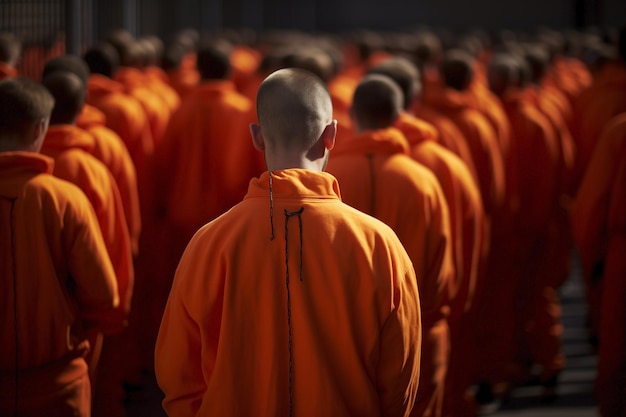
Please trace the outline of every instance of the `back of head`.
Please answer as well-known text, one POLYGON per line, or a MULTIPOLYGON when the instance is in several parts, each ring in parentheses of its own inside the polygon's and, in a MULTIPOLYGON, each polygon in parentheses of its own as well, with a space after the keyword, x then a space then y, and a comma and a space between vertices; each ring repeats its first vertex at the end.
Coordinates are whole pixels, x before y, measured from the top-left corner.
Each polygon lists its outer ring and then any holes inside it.
POLYGON ((413 98, 421 92, 422 87, 420 77, 420 73, 416 66, 411 63, 408 59, 400 57, 393 57, 369 69, 367 74, 377 74, 384 75, 394 80, 401 89, 403 96, 403 108, 406 110, 410 108, 413 98))
POLYGON ((402 108, 402 93, 399 86, 390 78, 386 76, 377 74, 372 74, 363 78, 354 92, 352 106, 352 113, 359 130, 372 130, 383 129, 391 126, 399 115, 402 108))
POLYGON ((122 29, 118 29, 113 31, 106 37, 106 41, 116 49, 119 56, 120 65, 126 67, 133 67, 137 66, 142 57, 142 48, 134 38, 128 31, 122 29))
POLYGON ((91 73, 95 74, 99 74, 107 77, 112 78, 119 66, 119 55, 116 49, 111 45, 107 43, 100 43, 95 45, 86 51, 83 57, 84 61, 86 62, 91 73))
POLYGON ((467 89, 472 81, 474 74, 473 63, 473 59, 467 52, 457 49, 453 49, 446 53, 440 67, 441 76, 446 86, 459 91, 463 91, 467 89))
POLYGON ((311 148, 318 139, 325 128, 332 120, 332 105, 329 93, 324 83, 320 78, 309 72, 301 69, 287 68, 276 71, 268 76, 262 83, 257 94, 257 113, 260 127, 268 148, 286 151, 305 151, 311 148))
POLYGON ((36 138, 31 135, 33 128, 41 121, 49 118, 54 105, 54 100, 50 93, 41 85, 29 79, 18 77, 6 79, 0 82, 0 151, 19 150, 28 148, 36 138))
POLYGON ((70 72, 78 76, 83 84, 87 85, 90 73, 88 65, 79 57, 72 55, 65 55, 53 58, 45 64, 42 75, 42 79, 47 77, 56 72, 70 72))
POLYGON ((510 88, 519 87, 520 85, 520 77, 521 75, 518 66, 519 58, 507 53, 500 53, 493 56, 488 68, 488 77, 489 87, 492 92, 498 96, 503 96, 510 88))
POLYGON ((211 39, 202 41, 198 48, 196 64, 202 80, 218 80, 227 79, 231 70, 230 58, 232 51, 232 46, 229 42, 222 39, 211 39))
POLYGON ((440 66, 439 65, 443 51, 441 40, 431 31, 420 31, 415 35, 414 42, 414 58, 417 65, 422 68, 426 65, 440 66))
POLYGON ((68 72, 55 72, 43 79, 42 83, 54 97, 55 103, 50 120, 50 125, 69 124, 73 124, 83 107, 86 95, 86 89, 79 77, 72 73, 68 72))
POLYGON ((334 68, 332 59, 323 49, 315 47, 307 46, 303 48, 294 49, 290 55, 286 58, 286 66, 303 69, 308 71, 320 77, 325 82, 329 82, 332 76, 334 68))
POLYGON ((527 46, 525 49, 524 57, 528 66, 530 78, 530 81, 535 84, 540 84, 542 81, 550 65, 550 57, 548 51, 540 44, 533 44, 527 46))
POLYGON ((0 62, 5 63, 11 66, 15 66, 19 57, 21 53, 21 43, 17 37, 13 34, 8 32, 0 32, 0 62))
POLYGON ((166 71, 177 70, 181 65, 185 55, 185 50, 184 46, 177 42, 172 42, 165 47, 162 57, 161 62, 161 68, 166 71))

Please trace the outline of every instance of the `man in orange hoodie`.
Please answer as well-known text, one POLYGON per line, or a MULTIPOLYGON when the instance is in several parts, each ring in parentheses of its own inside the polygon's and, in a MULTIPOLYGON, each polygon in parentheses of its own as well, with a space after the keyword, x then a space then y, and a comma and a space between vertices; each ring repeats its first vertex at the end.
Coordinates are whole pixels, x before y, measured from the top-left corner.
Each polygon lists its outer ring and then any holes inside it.
POLYGON ((0 220, 3 232, 0 236, 0 303, 5 324, 0 332, 0 414, 25 416, 60 415, 90 416, 91 394, 86 358, 90 348, 87 336, 114 325, 114 309, 120 303, 115 277, 93 209, 84 194, 75 186, 52 176, 53 161, 39 153, 53 106, 53 99, 45 88, 33 82, 18 78, 0 82, 0 209, 0 220))
POLYGON ((337 179, 323 171, 335 142, 336 122, 332 118, 332 102, 323 81, 304 70, 284 69, 271 74, 262 84, 257 97, 259 125, 251 125, 254 147, 264 152, 268 171, 251 182, 245 200, 201 229, 190 242, 179 264, 156 346, 156 368, 158 384, 165 393, 163 405, 168 414, 182 417, 200 415, 236 416, 241 415, 272 416, 281 415, 316 416, 327 415, 408 416, 415 400, 419 375, 421 332, 419 301, 415 274, 409 257, 392 230, 379 221, 340 202, 337 179))
MULTIPOLYGON (((87 152, 93 144, 93 137, 87 132, 74 125, 85 98, 85 89, 79 77, 69 72, 54 72, 41 81, 55 98, 55 105, 51 115, 49 128, 41 152, 55 159, 54 175, 77 185, 85 192, 95 210, 116 276, 120 297, 118 312, 120 325, 104 341, 97 385, 95 385, 94 412, 102 412, 102 404, 121 407, 123 397, 121 376, 117 375, 125 369, 119 366, 123 356, 123 347, 124 335, 122 331, 126 327, 129 314, 134 283, 134 272, 130 239, 119 191, 109 170, 99 161, 87 152), (101 401, 102 396, 106 396, 107 401, 101 401)), ((112 410, 105 415, 115 416, 112 410)))
MULTIPOLYGON (((600 342, 598 355, 599 359, 595 390, 600 408, 600 412, 603 417, 616 416, 624 416, 626 412, 626 401, 623 390, 626 383, 626 334, 623 323, 626 318, 626 258, 626 192, 626 147, 622 146, 620 156, 621 161, 614 174, 612 189, 609 194, 608 215, 603 226, 607 231, 606 252, 604 263, 603 289, 599 332, 600 342)), ((622 144, 626 143, 623 126, 626 126, 626 116, 620 119, 622 144)))
POLYGON ((410 156, 431 171, 439 182, 449 208, 450 217, 452 258, 455 265, 455 273, 450 296, 451 312, 449 319, 451 340, 450 345, 450 363, 446 379, 446 394, 444 398, 444 414, 453 412, 451 408, 460 406, 473 382, 473 366, 477 361, 470 359, 478 355, 473 347, 475 300, 480 291, 481 281, 479 274, 483 260, 482 254, 485 243, 485 220, 480 193, 472 175, 464 162, 456 155, 439 144, 436 133, 432 131, 432 126, 413 116, 408 112, 414 102, 420 94, 421 85, 417 68, 406 59, 395 57, 371 68, 368 73, 381 74, 391 77, 400 87, 403 94, 403 110, 394 122, 394 127, 399 129, 404 135, 410 145, 410 156))
MULTIPOLYGON (((131 157, 125 145, 117 134, 105 126, 106 116, 98 109, 85 103, 76 121, 76 126, 90 133, 93 138, 93 146, 89 149, 90 153, 103 163, 109 169, 115 180, 119 190, 123 205, 134 255, 138 253, 139 238, 141 229, 141 219, 136 170, 131 157)), ((44 67, 42 78, 56 72, 69 72, 78 76, 82 82, 83 95, 87 95, 87 86, 89 78, 89 69, 86 63, 77 56, 69 55, 64 55, 49 60, 44 67)))
POLYGON ((422 360, 420 387, 412 416, 441 416, 444 392, 444 383, 449 357, 449 335, 448 322, 450 295, 452 291, 455 269, 452 257, 452 239, 448 206, 439 182, 428 169, 414 161, 409 155, 409 144, 403 134, 393 126, 402 109, 403 99, 400 89, 389 77, 373 74, 363 79, 355 91, 352 107, 353 124, 357 127, 357 135, 338 144, 328 164, 328 172, 336 176, 342 188, 342 198, 348 204, 381 220, 395 231, 410 257, 415 268, 421 295, 423 333, 422 360))

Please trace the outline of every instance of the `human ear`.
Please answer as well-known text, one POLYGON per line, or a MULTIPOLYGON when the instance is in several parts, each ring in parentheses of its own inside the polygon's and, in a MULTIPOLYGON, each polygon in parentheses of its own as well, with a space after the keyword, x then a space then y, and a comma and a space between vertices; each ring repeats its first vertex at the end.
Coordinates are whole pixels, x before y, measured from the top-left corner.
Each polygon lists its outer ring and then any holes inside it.
POLYGON ((261 132, 261 129, 259 125, 252 123, 249 126, 251 136, 254 147, 258 150, 262 152, 266 151, 265 150, 265 144, 263 136, 261 132))
POLYGON ((336 141, 337 125, 337 120, 333 119, 330 124, 326 126, 322 134, 323 138, 323 142, 326 149, 331 150, 333 149, 336 141))

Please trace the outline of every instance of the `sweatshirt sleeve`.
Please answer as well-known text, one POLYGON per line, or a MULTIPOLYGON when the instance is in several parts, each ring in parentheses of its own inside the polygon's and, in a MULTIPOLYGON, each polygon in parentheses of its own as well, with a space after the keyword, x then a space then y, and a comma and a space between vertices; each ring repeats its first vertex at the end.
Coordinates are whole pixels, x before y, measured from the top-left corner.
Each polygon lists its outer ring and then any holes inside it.
POLYGON ((393 279, 393 303, 391 312, 383 325, 380 337, 380 357, 377 370, 377 383, 380 400, 382 416, 408 416, 412 410, 418 386, 421 354, 421 340, 422 334, 420 304, 415 273, 406 254, 406 259, 395 272, 393 279))
POLYGON ((168 415, 180 417, 196 416, 202 402, 202 397, 206 389, 202 367, 201 336, 199 326, 190 313, 186 305, 185 296, 193 296, 193 291, 186 287, 185 283, 193 279, 188 275, 194 272, 187 266, 196 263, 191 260, 188 251, 183 257, 176 273, 170 294, 160 327, 155 350, 155 369, 158 384, 166 396, 162 404, 168 415))
POLYGON ((82 192, 74 186, 68 192, 71 196, 71 204, 67 204, 64 219, 65 226, 63 236, 65 250, 69 255, 68 262, 71 284, 74 288, 74 293, 78 301, 80 317, 88 327, 96 327, 103 331, 120 301, 115 275, 92 207, 82 192))

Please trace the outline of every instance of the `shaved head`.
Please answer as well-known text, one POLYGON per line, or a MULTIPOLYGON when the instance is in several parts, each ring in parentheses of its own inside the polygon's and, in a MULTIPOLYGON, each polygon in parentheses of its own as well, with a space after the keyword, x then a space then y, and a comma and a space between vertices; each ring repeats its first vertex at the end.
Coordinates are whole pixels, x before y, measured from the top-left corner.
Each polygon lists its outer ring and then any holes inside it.
POLYGON ((7 32, 0 32, 0 61, 7 64, 11 66, 15 66, 20 55, 22 46, 20 41, 14 34, 7 32))
POLYGON ((375 66, 368 70, 368 74, 377 74, 384 75, 395 81, 402 91, 403 95, 403 109, 410 109, 413 98, 417 95, 421 93, 422 87, 419 70, 412 62, 405 58, 401 57, 393 57, 375 66))
POLYGON ((372 130, 383 129, 391 126, 399 115, 403 107, 403 95, 401 89, 392 79, 384 75, 376 74, 365 76, 357 87, 353 96, 352 111, 355 120, 359 130, 372 130))
POLYGON ((42 84, 48 89, 54 98, 55 102, 50 121, 51 125, 66 124, 73 124, 83 107, 86 95, 86 89, 81 79, 76 75, 70 72, 54 72, 42 80, 42 84))
POLYGON ((276 71, 267 77, 260 86, 257 96, 257 111, 260 128, 268 147, 282 149, 288 151, 306 151, 314 145, 328 124, 332 122, 332 106, 329 93, 324 83, 320 78, 309 72, 301 69, 288 68, 276 71))

